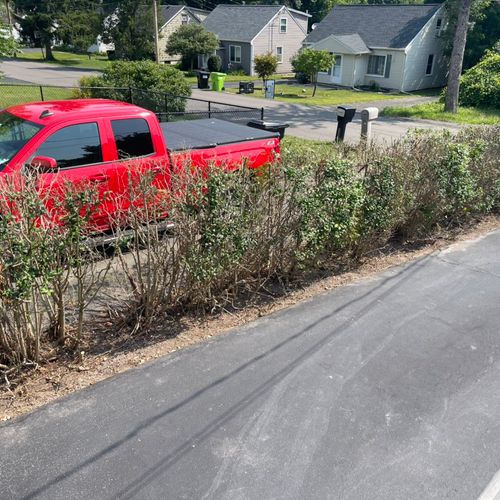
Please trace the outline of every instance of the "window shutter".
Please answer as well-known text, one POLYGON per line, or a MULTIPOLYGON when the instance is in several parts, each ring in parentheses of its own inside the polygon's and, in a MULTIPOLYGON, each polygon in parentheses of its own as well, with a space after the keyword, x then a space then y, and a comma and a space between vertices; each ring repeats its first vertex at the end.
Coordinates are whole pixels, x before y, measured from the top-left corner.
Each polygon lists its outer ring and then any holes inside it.
POLYGON ((384 78, 389 78, 390 74, 392 58, 392 54, 391 56, 390 54, 386 56, 386 62, 384 78))

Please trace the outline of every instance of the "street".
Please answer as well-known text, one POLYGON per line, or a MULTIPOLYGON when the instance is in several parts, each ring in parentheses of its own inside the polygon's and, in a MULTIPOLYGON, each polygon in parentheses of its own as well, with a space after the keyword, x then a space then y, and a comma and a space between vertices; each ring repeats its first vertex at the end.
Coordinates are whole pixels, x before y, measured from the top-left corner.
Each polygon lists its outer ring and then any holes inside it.
MULTIPOLYGON (((215 92, 193 89, 192 97, 225 103, 259 108, 264 106, 266 120, 285 122, 290 124, 287 134, 308 139, 331 141, 335 136, 336 126, 337 121, 335 111, 336 106, 312 106, 300 104, 291 104, 278 101, 273 101, 223 92, 215 92)), ((47 85, 77 86, 79 79, 83 76, 94 74, 95 72, 38 62, 14 60, 0 60, 0 71, 3 71, 8 79, 47 85)), ((373 137, 376 142, 383 144, 387 144, 402 137, 411 129, 419 128, 430 129, 447 129, 453 132, 459 130, 459 125, 451 123, 401 118, 380 117, 373 125, 373 137)), ((366 107, 374 106, 380 109, 388 105, 410 105, 434 101, 433 97, 410 96, 395 100, 382 100, 369 103, 354 103, 348 105, 357 107, 358 111, 366 107)), ((360 137, 361 123, 359 112, 353 121, 347 128, 345 141, 353 143, 358 143, 360 137)))
POLYGON ((0 499, 5 500, 25 498, 64 499, 115 498, 262 499, 435 499, 472 500, 494 500, 500 486, 497 473, 500 468, 500 229, 472 241, 464 242, 358 282, 332 290, 221 336, 121 374, 0 427, 0 499))

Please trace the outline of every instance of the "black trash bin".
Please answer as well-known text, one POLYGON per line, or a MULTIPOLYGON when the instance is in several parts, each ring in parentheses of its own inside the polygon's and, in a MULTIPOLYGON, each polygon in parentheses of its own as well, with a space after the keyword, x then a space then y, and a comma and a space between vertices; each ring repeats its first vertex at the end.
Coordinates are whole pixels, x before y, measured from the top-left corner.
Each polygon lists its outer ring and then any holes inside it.
POLYGON ((280 133, 279 134, 282 140, 285 134, 285 129, 289 127, 289 124, 286 123, 270 122, 262 120, 251 120, 246 124, 250 127, 268 131, 280 133))
POLYGON ((254 93, 254 83, 252 82, 244 81, 240 81, 239 84, 239 93, 242 94, 247 94, 254 93))
POLYGON ((197 76, 198 85, 198 89, 208 89, 209 87, 209 79, 210 73, 205 71, 198 71, 197 76))

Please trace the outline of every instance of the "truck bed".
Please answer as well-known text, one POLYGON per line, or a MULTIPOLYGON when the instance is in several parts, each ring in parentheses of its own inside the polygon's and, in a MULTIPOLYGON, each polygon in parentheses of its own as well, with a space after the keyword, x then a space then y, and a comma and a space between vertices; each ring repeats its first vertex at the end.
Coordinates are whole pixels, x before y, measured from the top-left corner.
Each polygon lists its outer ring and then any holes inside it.
POLYGON ((172 152, 199 149, 203 149, 212 148, 218 146, 279 137, 279 133, 256 129, 243 125, 233 123, 218 119, 201 119, 197 120, 176 122, 160 123, 168 149, 172 152))

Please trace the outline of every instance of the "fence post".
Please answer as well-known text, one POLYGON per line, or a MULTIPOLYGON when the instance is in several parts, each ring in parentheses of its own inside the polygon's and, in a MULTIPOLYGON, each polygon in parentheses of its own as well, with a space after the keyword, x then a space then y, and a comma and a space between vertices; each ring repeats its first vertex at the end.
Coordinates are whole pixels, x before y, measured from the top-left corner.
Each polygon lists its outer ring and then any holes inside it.
POLYGON ((129 87, 129 100, 131 104, 134 104, 133 97, 133 91, 132 87, 129 87))
POLYGON ((211 116, 211 101, 208 101, 208 117, 210 120, 211 116))
POLYGON ((166 119, 167 123, 169 121, 168 106, 168 95, 165 95, 164 97, 165 105, 165 109, 166 119))
POLYGON ((43 86, 41 85, 40 84, 39 89, 40 89, 41 101, 44 101, 43 86))

